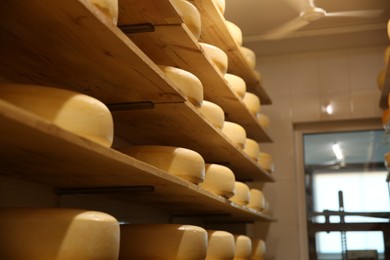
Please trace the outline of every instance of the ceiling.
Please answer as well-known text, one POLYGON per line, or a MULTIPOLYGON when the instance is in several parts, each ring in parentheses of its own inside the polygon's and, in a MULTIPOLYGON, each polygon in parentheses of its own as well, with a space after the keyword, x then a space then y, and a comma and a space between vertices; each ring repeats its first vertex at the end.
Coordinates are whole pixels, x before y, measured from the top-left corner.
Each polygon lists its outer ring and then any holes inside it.
POLYGON ((374 18, 356 18, 326 17, 319 20, 315 21, 282 39, 276 40, 265 40, 264 35, 273 29, 299 16, 300 12, 308 5, 307 0, 226 0, 226 5, 225 18, 230 21, 238 25, 242 30, 244 38, 244 45, 252 49, 259 55, 271 55, 298 52, 303 52, 330 49, 358 47, 373 45, 384 45, 389 43, 386 30, 387 22, 390 17, 390 0, 315 0, 315 6, 324 9, 328 13, 346 11, 369 10, 384 10, 381 14, 374 18))

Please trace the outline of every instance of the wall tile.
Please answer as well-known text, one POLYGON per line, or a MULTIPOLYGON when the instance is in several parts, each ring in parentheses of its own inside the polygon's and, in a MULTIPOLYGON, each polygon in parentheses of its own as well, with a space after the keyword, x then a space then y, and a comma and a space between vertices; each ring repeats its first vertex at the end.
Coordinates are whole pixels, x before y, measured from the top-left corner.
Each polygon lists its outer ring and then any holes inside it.
POLYGON ((260 64, 258 64, 257 69, 263 76, 263 83, 264 87, 267 92, 271 97, 271 99, 274 95, 285 94, 290 94, 291 92, 290 84, 291 80, 290 65, 289 57, 284 55, 282 56, 276 56, 266 57, 262 58, 260 64))
POLYGON ((292 130, 292 109, 290 97, 290 94, 282 93, 284 94, 276 95, 272 98, 273 104, 269 106, 262 106, 261 112, 265 114, 270 117, 270 127, 269 132, 271 137, 274 138, 281 136, 289 135, 292 130))
POLYGON ((329 91, 340 90, 348 90, 350 86, 348 68, 348 52, 344 50, 338 50, 334 51, 321 52, 319 55, 319 66, 320 88, 321 94, 323 90, 329 91))
POLYGON ((351 99, 349 90, 328 90, 330 91, 325 91, 321 93, 321 98, 320 98, 322 110, 321 108, 321 119, 324 120, 348 119, 350 119, 352 111, 351 110, 351 99), (331 105, 333 109, 333 113, 328 115, 325 111, 325 108, 327 105, 331 105))
POLYGON ((319 89, 319 74, 318 57, 317 53, 309 53, 303 54, 291 55, 291 89, 293 94, 310 93, 318 93, 319 89))
POLYGON ((302 93, 300 94, 293 95, 292 100, 292 116, 293 122, 300 122, 319 121, 321 112, 320 101, 320 97, 319 93, 302 93))
POLYGON ((376 89, 369 89, 365 90, 357 90, 351 93, 352 115, 353 118, 363 118, 382 117, 382 111, 379 107, 379 101, 381 93, 376 89))

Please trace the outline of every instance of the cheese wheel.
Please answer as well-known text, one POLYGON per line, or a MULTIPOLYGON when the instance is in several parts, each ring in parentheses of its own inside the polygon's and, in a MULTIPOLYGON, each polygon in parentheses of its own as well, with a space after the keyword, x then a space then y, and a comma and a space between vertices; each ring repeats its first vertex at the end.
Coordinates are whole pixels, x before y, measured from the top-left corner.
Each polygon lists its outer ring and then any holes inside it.
POLYGON ((382 122, 382 124, 385 129, 389 127, 390 119, 390 109, 387 109, 383 111, 382 122))
POLYGON ((187 1, 183 0, 170 0, 173 5, 176 9, 178 13, 182 18, 184 23, 197 40, 199 40, 201 33, 201 16, 198 10, 194 5, 187 1))
POLYGON ((241 30, 237 25, 232 22, 226 20, 225 23, 232 37, 236 43, 240 46, 242 45, 243 39, 242 31, 241 30))
POLYGON ((257 121, 264 130, 268 130, 270 125, 270 118, 266 115, 261 113, 257 113, 256 115, 257 121))
POLYGON ((238 124, 232 122, 226 121, 225 120, 222 130, 222 132, 230 141, 241 149, 245 149, 246 136, 246 132, 244 128, 238 124))
POLYGON ((251 49, 241 46, 240 49, 241 53, 243 54, 244 58, 248 64, 251 69, 255 69, 256 65, 256 55, 251 49))
POLYGON ((159 65, 160 68, 165 74, 175 85, 179 89, 183 92, 188 101, 192 103, 195 106, 199 106, 202 104, 204 95, 203 86, 200 80, 193 74, 185 70, 178 68, 169 66, 165 66, 159 65))
POLYGON ((227 167, 222 165, 214 164, 206 164, 206 170, 204 182, 200 186, 206 190, 226 198, 229 198, 233 196, 235 191, 235 176, 233 172, 227 167))
POLYGON ((236 235, 234 236, 235 240, 235 253, 234 260, 246 260, 250 259, 252 252, 252 243, 251 239, 247 236, 243 235, 236 235))
POLYGON ((262 75, 259 71, 255 70, 253 70, 254 75, 257 81, 261 84, 263 80, 263 76, 262 75))
POLYGON ((387 34, 390 41, 390 20, 389 18, 387 25, 387 34))
POLYGON ((261 107, 260 100, 258 96, 252 93, 246 92, 244 97, 243 100, 244 103, 247 108, 251 114, 255 115, 254 116, 261 111, 261 107))
POLYGON ((248 207, 258 211, 263 211, 265 208, 265 201, 264 196, 262 191, 257 189, 250 189, 250 199, 248 205, 247 205, 248 207))
POLYGON ((121 226, 120 232, 121 244, 119 258, 124 260, 133 259, 151 259, 172 260, 176 259, 185 260, 201 260, 205 259, 207 251, 207 231, 200 227, 191 225, 169 224, 126 224, 121 226))
POLYGON ((382 70, 378 73, 377 78, 377 85, 380 91, 381 90, 385 87, 384 86, 386 77, 386 73, 385 70, 382 70))
POLYGON ((235 184, 235 195, 229 199, 231 200, 231 201, 239 205, 244 206, 248 204, 250 199, 250 191, 248 186, 244 183, 236 181, 235 184))
POLYGON ((88 0, 94 5, 101 11, 110 19, 111 19, 114 24, 117 25, 118 17, 118 0, 88 0))
POLYGON ((258 156, 260 152, 260 147, 258 143, 254 140, 252 139, 246 138, 245 147, 243 151, 251 158, 256 161, 257 161, 258 156))
POLYGON ((226 5, 225 0, 213 0, 213 1, 216 5, 218 9, 219 9, 222 14, 226 13, 225 12, 225 9, 226 5))
POLYGON ((222 129, 225 120, 225 116, 224 112, 222 108, 216 104, 208 101, 203 101, 202 105, 198 108, 198 109, 203 116, 214 126, 220 129, 222 129))
POLYGON ((219 48, 213 45, 201 42, 199 43, 203 50, 206 56, 210 58, 211 60, 221 72, 223 74, 227 73, 228 63, 228 58, 225 52, 219 48))
POLYGON ((229 88, 241 98, 244 98, 246 91, 246 84, 244 80, 240 77, 232 74, 227 73, 223 75, 228 84, 229 88))
POLYGON ((205 163, 203 157, 197 152, 184 148, 168 146, 141 145, 137 146, 129 146, 118 149, 119 151, 156 167, 162 170, 196 184, 203 182, 205 174, 205 163))
POLYGON ((69 259, 88 260, 114 260, 118 258, 119 248, 119 224, 115 218, 105 213, 75 209, 30 209, 14 208, 10 209, 4 208, 0 210, 0 259, 7 259, 30 260, 32 259, 47 260, 65 260, 69 259))
POLYGON ((252 239, 252 260, 263 260, 266 250, 266 246, 264 241, 260 239, 252 239))
POLYGON ((208 236, 208 246, 207 251, 206 260, 230 260, 234 258, 235 252, 235 245, 234 236, 230 233, 225 231, 213 230, 207 230, 208 236))
POLYGON ((104 104, 95 98, 82 94, 67 90, 56 88, 52 88, 33 85, 3 84, 0 87, 0 98, 24 109, 47 120, 52 123, 66 130, 107 147, 112 145, 114 133, 113 126, 113 120, 110 112, 104 104))
POLYGON ((270 154, 266 153, 260 152, 257 161, 259 166, 263 169, 267 171, 271 171, 272 169, 272 156, 270 154))

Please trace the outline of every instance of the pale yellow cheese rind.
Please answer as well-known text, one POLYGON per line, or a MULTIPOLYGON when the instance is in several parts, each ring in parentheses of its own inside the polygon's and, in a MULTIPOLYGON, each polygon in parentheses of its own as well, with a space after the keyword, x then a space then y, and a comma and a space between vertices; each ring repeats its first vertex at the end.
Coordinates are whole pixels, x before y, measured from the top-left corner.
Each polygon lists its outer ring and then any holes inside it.
POLYGON ((123 153, 133 157, 141 161, 145 162, 171 174, 196 184, 203 182, 205 174, 205 163, 203 157, 198 153, 189 149, 178 147, 152 145, 140 145, 136 146, 131 146, 123 147, 117 150, 123 153))
POLYGON ((225 74, 224 75, 224 79, 227 81, 228 85, 232 91, 236 93, 240 98, 244 98, 246 91, 246 84, 244 80, 240 77, 236 75, 227 73, 225 74))
POLYGON ((269 117, 266 115, 261 113, 257 113, 256 116, 258 122, 263 129, 268 130, 270 126, 270 121, 271 121, 269 117))
POLYGON ((172 260, 176 259, 181 260, 198 260, 205 259, 207 252, 207 248, 208 238, 206 230, 200 227, 191 225, 171 224, 126 224, 121 226, 121 244, 119 258, 120 260, 139 259, 149 259, 172 260))
POLYGON ((233 172, 227 167, 222 165, 214 164, 206 164, 206 170, 204 182, 199 185, 204 189, 216 194, 224 197, 229 198, 233 196, 235 192, 235 176, 233 172))
POLYGON ((224 260, 233 259, 235 254, 235 243, 234 236, 230 233, 225 231, 213 230, 207 230, 208 236, 208 244, 206 260, 224 260))
POLYGON ((268 170, 266 171, 271 171, 272 169, 272 164, 273 164, 272 160, 272 156, 270 154, 262 152, 260 152, 258 158, 257 163, 258 161, 259 166, 263 169, 268 170))
POLYGON ((113 143, 114 129, 112 116, 108 108, 103 103, 96 99, 86 95, 63 89, 30 85, 8 84, 0 84, 0 98, 32 113, 39 116, 60 127, 75 134, 79 135, 109 148, 113 143))
POLYGON ((258 211, 262 211, 264 210, 266 205, 264 195, 262 191, 257 189, 250 189, 250 198, 249 202, 247 206, 258 211))
POLYGON ((100 212, 75 209, 40 209, 4 208, 0 210, 0 259, 36 260, 67 260, 71 259, 86 260, 102 259, 103 260, 117 260, 119 252, 119 223, 115 218, 105 213, 100 212))
POLYGON ((227 72, 228 66, 228 59, 227 55, 224 51, 217 47, 213 45, 201 42, 199 43, 203 50, 206 56, 210 58, 211 60, 216 66, 220 71, 223 75, 227 72))
POLYGON ((261 111, 261 105, 260 100, 258 96, 252 93, 248 92, 246 92, 244 98, 243 97, 243 102, 249 111, 249 112, 255 116, 261 111))
POLYGON ((222 129, 225 119, 225 114, 222 108, 216 104, 209 101, 203 101, 202 105, 198 108, 199 112, 214 126, 220 129, 222 129))
POLYGON ((240 125, 232 122, 226 121, 225 121, 222 129, 222 133, 234 144, 238 146, 239 148, 244 149, 247 136, 246 133, 245 129, 240 125))
POLYGON ((260 152, 260 148, 259 144, 255 140, 248 138, 247 138, 245 143, 245 147, 243 151, 251 158, 256 161, 258 157, 260 152))
POLYGON ((88 0, 94 5, 101 11, 110 19, 111 19, 114 24, 117 25, 118 17, 118 0, 88 0))
POLYGON ((236 43, 240 46, 242 45, 243 41, 243 37, 241 29, 237 25, 232 22, 226 20, 225 23, 232 37, 236 43))
POLYGON ((240 50, 244 57, 250 68, 254 70, 256 66, 256 55, 253 50, 250 49, 246 47, 241 46, 240 49, 240 50))
POLYGON ((226 13, 225 12, 226 2, 225 0, 213 0, 213 1, 216 5, 218 9, 219 9, 222 14, 226 13))
POLYGON ((252 241, 248 236, 242 235, 236 235, 234 236, 235 240, 235 253, 234 260, 246 260, 250 259, 252 252, 252 241))
POLYGON ((165 74, 175 85, 177 87, 183 92, 188 101, 192 103, 193 105, 198 107, 202 104, 204 96, 203 86, 200 80, 193 74, 185 70, 178 68, 170 66, 166 66, 160 65, 160 68, 165 74))
POLYGON ((182 18, 185 24, 197 40, 199 40, 201 33, 201 16, 197 8, 191 3, 185 0, 170 0, 174 7, 175 7, 179 14, 182 18))
POLYGON ((250 199, 250 190, 248 186, 244 183, 236 181, 235 184, 235 195, 229 199, 239 205, 244 206, 248 204, 250 199))
POLYGON ((266 246, 265 242, 261 239, 252 239, 252 260, 263 260, 266 252, 266 246))
POLYGON ((377 78, 377 87, 380 89, 378 90, 382 90, 384 87, 385 82, 386 74, 385 70, 382 70, 378 73, 377 78))

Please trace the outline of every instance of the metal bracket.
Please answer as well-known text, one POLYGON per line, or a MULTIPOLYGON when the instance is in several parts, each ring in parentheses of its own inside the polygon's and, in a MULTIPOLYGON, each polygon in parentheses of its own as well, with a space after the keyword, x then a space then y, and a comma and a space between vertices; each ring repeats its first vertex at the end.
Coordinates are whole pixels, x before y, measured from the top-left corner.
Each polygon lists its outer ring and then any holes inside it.
POLYGON ((61 188, 56 188, 55 187, 54 192, 59 195, 74 195, 97 194, 109 194, 132 193, 155 192, 155 190, 154 186, 145 185, 143 186, 119 186, 97 187, 83 187, 61 188))
POLYGON ((106 104, 106 105, 110 111, 114 112, 115 111, 137 110, 154 109, 154 103, 150 101, 141 101, 137 102, 128 102, 120 103, 106 104))
POLYGON ((143 24, 126 25, 122 25, 118 26, 121 31, 126 34, 141 33, 150 32, 154 32, 155 30, 154 26, 150 23, 147 23, 143 24))

